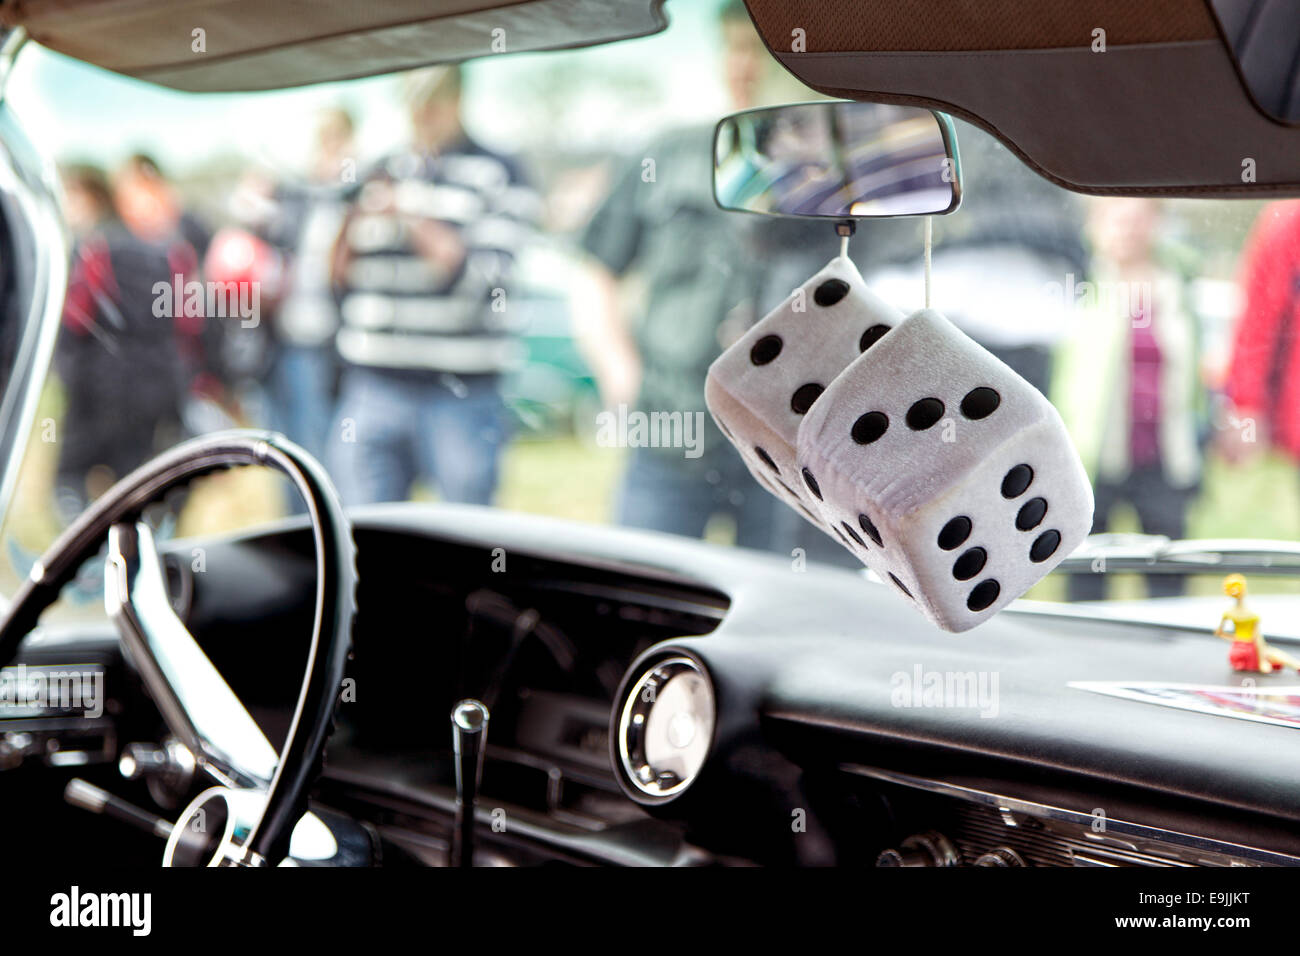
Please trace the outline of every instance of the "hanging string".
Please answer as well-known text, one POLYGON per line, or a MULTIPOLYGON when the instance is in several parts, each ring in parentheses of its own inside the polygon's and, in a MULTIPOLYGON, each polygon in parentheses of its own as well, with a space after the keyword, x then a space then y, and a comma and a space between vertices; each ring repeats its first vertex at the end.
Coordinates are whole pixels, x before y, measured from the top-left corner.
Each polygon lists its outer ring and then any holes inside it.
POLYGON ((854 220, 850 219, 840 221, 835 223, 835 232, 841 237, 840 250, 840 257, 844 258, 848 258, 848 245, 850 237, 852 237, 856 230, 856 224, 854 220))
POLYGON ((924 225, 924 300, 925 308, 930 308, 931 302, 931 260, 932 238, 932 217, 926 215, 924 225))

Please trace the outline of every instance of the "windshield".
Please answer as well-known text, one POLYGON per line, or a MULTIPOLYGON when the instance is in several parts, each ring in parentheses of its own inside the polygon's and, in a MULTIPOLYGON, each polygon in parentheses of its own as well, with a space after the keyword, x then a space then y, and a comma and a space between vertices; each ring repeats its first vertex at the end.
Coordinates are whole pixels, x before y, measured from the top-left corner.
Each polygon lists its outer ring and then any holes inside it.
MULTIPOLYGON (((67 521, 126 471, 186 436, 236 425, 275 427, 325 462, 346 504, 439 499, 660 531, 857 568, 854 556, 758 486, 704 409, 704 376, 716 355, 839 252, 832 226, 721 212, 711 196, 712 130, 721 115, 761 105, 818 98, 777 66, 734 5, 677 4, 667 33, 593 49, 484 59, 455 67, 265 94, 199 95, 168 92, 29 47, 10 81, 9 97, 31 135, 60 161, 74 253, 63 326, 4 533, 0 588, 8 593, 67 521)), ((1300 402, 1294 279, 1300 240, 1261 240, 1296 204, 1081 198, 1037 176, 982 130, 956 122, 965 186, 961 210, 934 220, 933 306, 1049 396, 1063 415, 1095 486, 1097 529, 1187 538, 1300 538, 1299 425, 1284 414, 1300 402)), ((298 506, 271 475, 252 470, 213 476, 171 501, 164 529, 177 536, 229 531, 291 514, 298 506)), ((877 294, 907 313, 924 304, 921 220, 862 221, 848 251, 877 294)), ((1059 601, 1218 593, 1217 578, 1055 576, 1029 595, 1059 601)), ((82 607, 101 600, 93 575, 80 584, 82 607)), ((1294 590, 1262 578, 1259 590, 1294 590)))

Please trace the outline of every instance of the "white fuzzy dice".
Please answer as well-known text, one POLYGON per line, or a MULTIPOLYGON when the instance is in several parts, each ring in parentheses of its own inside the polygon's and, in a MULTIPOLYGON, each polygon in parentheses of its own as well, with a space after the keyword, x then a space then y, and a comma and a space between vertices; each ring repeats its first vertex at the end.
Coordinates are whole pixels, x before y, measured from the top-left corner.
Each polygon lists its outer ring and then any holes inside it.
POLYGON ((883 580, 890 582, 938 626, 962 632, 982 622, 1043 577, 1089 534, 1094 503, 1088 479, 1056 410, 1041 393, 935 311, 925 310, 908 317, 854 361, 830 385, 799 425, 796 446, 801 479, 825 523, 883 580))
POLYGON ((854 263, 845 258, 836 258, 748 331, 712 364, 706 381, 705 394, 708 407, 723 433, 734 443, 757 481, 825 531, 816 501, 800 477, 795 448, 800 424, 820 395, 849 364, 902 320, 903 315, 868 290, 854 263))
POLYGON ((837 539, 939 627, 962 632, 984 621, 1039 580, 1080 544, 1091 529, 1093 502, 1090 484, 1056 410, 1041 393, 936 312, 926 309, 905 319, 868 290, 852 262, 838 257, 738 340, 710 368, 705 391, 709 410, 761 484, 837 539))

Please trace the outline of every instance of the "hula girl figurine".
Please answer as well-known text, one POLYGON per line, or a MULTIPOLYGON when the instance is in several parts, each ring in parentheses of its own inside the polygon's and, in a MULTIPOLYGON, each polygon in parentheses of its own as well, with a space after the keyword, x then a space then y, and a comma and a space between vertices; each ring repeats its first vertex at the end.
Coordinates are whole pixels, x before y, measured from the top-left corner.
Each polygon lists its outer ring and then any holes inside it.
POLYGON ((1259 626, 1260 617, 1245 605, 1246 579, 1240 574, 1230 574, 1224 579, 1224 593, 1235 599, 1235 604, 1224 613, 1214 634, 1218 637, 1231 641, 1232 646, 1229 652, 1229 663, 1235 671, 1270 673, 1288 667, 1300 670, 1300 661, 1267 645, 1259 626))

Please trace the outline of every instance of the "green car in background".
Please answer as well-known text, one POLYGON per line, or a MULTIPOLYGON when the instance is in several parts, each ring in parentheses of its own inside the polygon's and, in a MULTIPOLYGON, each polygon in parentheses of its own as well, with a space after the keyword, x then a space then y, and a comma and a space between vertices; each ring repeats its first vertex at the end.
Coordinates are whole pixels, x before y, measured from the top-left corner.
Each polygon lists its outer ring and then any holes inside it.
POLYGON ((521 311, 521 363, 505 377, 502 388, 517 439, 548 438, 572 435, 585 443, 592 443, 595 432, 595 417, 601 407, 595 380, 579 352, 572 333, 569 300, 563 284, 557 281, 553 258, 564 254, 544 245, 533 255, 525 254, 519 266, 515 307, 521 311))

